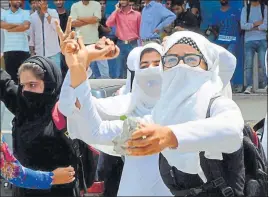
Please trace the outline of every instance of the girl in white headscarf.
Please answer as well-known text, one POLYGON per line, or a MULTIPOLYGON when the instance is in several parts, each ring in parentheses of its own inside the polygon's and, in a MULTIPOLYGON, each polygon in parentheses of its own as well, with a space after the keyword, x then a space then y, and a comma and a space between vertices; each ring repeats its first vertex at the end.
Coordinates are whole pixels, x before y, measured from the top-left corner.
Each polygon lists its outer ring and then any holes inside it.
MULTIPOLYGON (((161 69, 159 65, 162 51, 161 45, 152 43, 144 46, 139 54, 139 61, 135 68, 135 76, 130 101, 127 100, 127 105, 124 100, 117 101, 117 97, 105 99, 94 99, 91 95, 90 90, 90 85, 87 80, 75 89, 73 89, 73 97, 78 99, 81 105, 80 109, 75 109, 72 113, 67 115, 68 125, 68 129, 71 138, 76 139, 74 138, 80 139, 91 145, 96 144, 104 145, 108 147, 113 146, 112 140, 121 133, 123 126, 123 121, 119 120, 110 121, 106 121, 100 113, 101 110, 110 116, 118 115, 117 116, 125 115, 129 117, 142 117, 151 113, 154 106, 160 97, 161 87, 161 69)), ((159 170, 159 154, 145 157, 133 157, 126 156, 120 184, 118 192, 118 196, 173 196, 162 180, 159 170)), ((104 151, 110 155, 110 151, 104 151)), ((75 102, 73 100, 73 107, 75 102)), ((60 103, 62 97, 60 97, 60 103)))
POLYGON ((164 56, 162 57, 163 77, 162 90, 160 99, 154 108, 151 118, 155 124, 146 125, 142 125, 142 128, 133 133, 132 138, 128 143, 129 149, 129 155, 138 156, 151 155, 162 152, 168 161, 170 165, 175 166, 180 171, 191 174, 198 174, 203 181, 206 182, 206 178, 201 168, 199 154, 201 151, 205 151, 205 156, 210 159, 222 160, 222 153, 232 153, 240 149, 242 143, 243 133, 242 131, 244 123, 240 110, 233 100, 223 97, 217 98, 213 103, 210 109, 210 118, 206 118, 206 115, 210 100, 217 95, 221 91, 223 86, 218 73, 219 67, 219 53, 206 38, 193 32, 180 31, 175 33, 168 38, 164 51, 164 56))

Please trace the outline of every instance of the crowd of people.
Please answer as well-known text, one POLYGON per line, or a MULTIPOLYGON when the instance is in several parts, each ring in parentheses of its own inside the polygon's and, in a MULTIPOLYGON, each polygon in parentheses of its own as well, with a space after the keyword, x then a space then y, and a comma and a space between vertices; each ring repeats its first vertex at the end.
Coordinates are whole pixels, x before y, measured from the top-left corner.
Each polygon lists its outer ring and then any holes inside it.
POLYGON ((61 54, 59 42, 56 34, 54 21, 58 20, 62 28, 66 27, 68 15, 72 16, 72 26, 76 32, 84 37, 84 41, 86 45, 93 44, 100 38, 104 36, 109 38, 114 41, 121 50, 121 54, 116 59, 96 61, 91 63, 91 67, 93 71, 92 78, 126 78, 128 69, 126 66, 127 56, 133 48, 140 46, 152 41, 160 43, 165 36, 168 36, 177 31, 190 30, 205 35, 210 38, 217 44, 227 49, 237 57, 239 56, 237 47, 242 36, 244 36, 244 74, 244 93, 249 94, 252 92, 254 59, 255 51, 258 55, 259 77, 259 88, 263 89, 267 87, 267 77, 265 74, 265 63, 264 58, 267 47, 267 20, 268 10, 266 1, 256 0, 251 0, 242 9, 234 8, 230 4, 229 0, 220 0, 221 8, 212 14, 212 21, 209 21, 209 27, 205 32, 201 31, 200 27, 202 20, 202 9, 199 0, 169 0, 165 1, 145 0, 141 1, 131 0, 125 0, 119 1, 111 15, 106 15, 106 0, 91 1, 83 0, 75 3, 71 6, 71 10, 65 9, 65 0, 54 0, 56 10, 49 8, 46 0, 39 1, 35 0, 30 0, 31 9, 30 13, 20 8, 21 4, 21 0, 15 1, 10 1, 10 9, 6 11, 1 10, 1 27, 5 32, 5 37, 2 41, 6 41, 3 48, 5 64, 7 72, 11 75, 13 80, 17 83, 17 73, 19 65, 30 56, 37 55, 41 55, 49 58, 55 62, 65 76, 67 69, 64 56, 61 54))
MULTIPOLYGON (((236 67, 235 47, 239 37, 239 30, 245 28, 245 42, 251 49, 254 57, 255 50, 266 65, 265 52, 259 47, 265 47, 267 24, 267 7, 258 1, 252 1, 244 7, 241 13, 230 8, 228 0, 220 0, 221 7, 208 30, 204 33, 199 29, 202 20, 199 1, 167 0, 165 6, 157 1, 145 0, 141 6, 128 0, 120 0, 110 16, 105 15, 106 1, 92 1, 84 0, 74 3, 69 11, 64 8, 64 1, 54 0, 56 10, 48 8, 47 0, 30 0, 32 9, 30 13, 21 8, 21 0, 10 0, 10 9, 1 13, 1 29, 5 29, 3 55, 5 62, 5 70, 0 69, 0 99, 11 113, 15 116, 12 122, 13 154, 8 149, 7 145, 1 135, 1 176, 14 184, 14 196, 81 196, 80 192, 91 186, 95 178, 96 169, 92 147, 100 151, 98 166, 106 169, 116 166, 117 175, 109 180, 105 178, 105 196, 227 196, 250 196, 254 193, 259 196, 267 195, 266 189, 261 186, 254 191, 250 186, 256 178, 248 179, 244 157, 244 122, 240 109, 232 99, 230 83, 236 67), (126 84, 118 91, 116 96, 99 99, 92 96, 89 78, 126 78, 126 84), (222 166, 216 176, 212 161, 220 161, 222 166), (209 187, 215 179, 223 178, 220 185, 209 187), (207 37, 212 33, 216 39, 211 43, 207 37)), ((266 68, 261 66, 261 85, 265 87, 266 68)), ((248 83, 245 92, 251 93, 251 72, 247 71, 248 83)), ((265 181, 266 172, 260 175, 265 181)), ((248 70, 253 68, 249 63, 248 70)), ((106 177, 112 177, 107 172, 106 177)), ((246 54, 251 55, 247 49, 246 54)))

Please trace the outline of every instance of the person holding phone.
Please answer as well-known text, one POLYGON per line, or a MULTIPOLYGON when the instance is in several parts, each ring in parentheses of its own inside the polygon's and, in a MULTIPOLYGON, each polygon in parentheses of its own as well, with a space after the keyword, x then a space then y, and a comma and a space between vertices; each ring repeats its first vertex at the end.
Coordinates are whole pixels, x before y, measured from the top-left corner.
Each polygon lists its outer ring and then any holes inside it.
POLYGON ((127 73, 127 69, 126 65, 127 57, 130 52, 133 48, 137 47, 138 43, 138 40, 140 36, 139 33, 140 29, 141 15, 138 11, 133 10, 129 3, 131 2, 128 0, 121 0, 115 5, 115 9, 114 11, 107 20, 106 24, 109 28, 110 27, 116 26, 116 36, 118 39, 117 44, 120 49, 121 52, 116 61, 117 62, 112 69, 114 70, 114 78, 126 78, 127 73))

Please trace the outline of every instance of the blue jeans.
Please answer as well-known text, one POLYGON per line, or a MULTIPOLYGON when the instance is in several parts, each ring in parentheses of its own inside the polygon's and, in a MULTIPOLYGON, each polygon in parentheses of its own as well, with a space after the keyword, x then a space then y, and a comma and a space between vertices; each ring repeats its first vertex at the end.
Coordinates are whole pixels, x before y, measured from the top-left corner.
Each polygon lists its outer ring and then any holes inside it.
POLYGON ((48 58, 54 62, 61 72, 61 53, 57 53, 56 55, 48 57, 48 58))
POLYGON ((261 86, 265 86, 267 83, 267 79, 265 67, 265 55, 267 48, 267 41, 265 40, 258 40, 254 41, 249 41, 245 43, 245 55, 244 53, 245 59, 245 67, 246 81, 246 85, 248 86, 252 86, 253 82, 253 78, 252 77, 253 73, 253 69, 254 57, 256 51, 258 55, 258 61, 259 71, 258 75, 259 81, 259 85, 261 86))
POLYGON ((127 65, 126 67, 127 58, 130 52, 133 48, 137 47, 137 40, 135 40, 129 43, 130 44, 125 44, 124 41, 118 40, 117 43, 118 48, 119 46, 120 52, 120 53, 116 60, 116 64, 115 64, 110 68, 114 71, 112 71, 115 75, 114 74, 113 78, 126 78, 127 74, 127 65))
POLYGON ((109 68, 107 60, 98 60, 100 61, 95 61, 90 64, 90 66, 92 70, 94 76, 93 77, 98 79, 99 78, 109 78, 109 68))

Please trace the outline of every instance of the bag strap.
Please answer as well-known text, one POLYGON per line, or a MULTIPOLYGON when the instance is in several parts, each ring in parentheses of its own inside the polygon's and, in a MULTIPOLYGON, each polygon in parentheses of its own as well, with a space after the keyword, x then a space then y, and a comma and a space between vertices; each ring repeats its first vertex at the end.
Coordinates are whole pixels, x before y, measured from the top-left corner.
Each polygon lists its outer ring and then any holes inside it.
POLYGON ((132 90, 134 77, 135 75, 135 71, 132 71, 132 70, 128 68, 128 65, 127 67, 128 71, 131 73, 131 77, 130 81, 131 79, 130 84, 130 93, 132 90))
MULTIPOLYGON (((234 196, 234 193, 231 187, 228 187, 228 186, 224 178, 223 177, 223 169, 222 162, 218 160, 210 160, 205 157, 205 152, 201 152, 200 155, 201 164, 202 166, 206 166, 211 177, 212 181, 203 185, 202 184, 202 189, 205 191, 209 190, 213 188, 218 188, 220 189, 223 196, 226 197, 230 196, 234 196)), ((213 102, 218 98, 222 96, 218 95, 212 98, 211 98, 209 103, 206 115, 206 118, 210 118, 211 116, 210 112, 213 102)))

